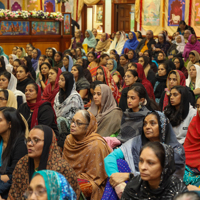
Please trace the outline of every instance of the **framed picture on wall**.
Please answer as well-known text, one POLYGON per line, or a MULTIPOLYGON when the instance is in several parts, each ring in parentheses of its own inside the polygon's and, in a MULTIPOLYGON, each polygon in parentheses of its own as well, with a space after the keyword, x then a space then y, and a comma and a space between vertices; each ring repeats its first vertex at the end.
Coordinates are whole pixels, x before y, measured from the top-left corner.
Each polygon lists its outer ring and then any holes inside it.
POLYGON ((103 5, 97 5, 96 10, 96 23, 103 23, 103 5))
POLYGON ((0 35, 6 35, 4 36, 9 35, 13 35, 11 36, 19 35, 17 36, 22 35, 29 35, 30 31, 30 28, 29 21, 9 21, 5 20, 7 21, 1 21, 0 24, 0 35))
POLYGON ((64 15, 63 26, 63 35, 71 35, 71 13, 64 13, 63 17, 64 15))
POLYGON ((31 34, 34 35, 60 35, 60 22, 56 21, 32 21, 32 25, 31 34))

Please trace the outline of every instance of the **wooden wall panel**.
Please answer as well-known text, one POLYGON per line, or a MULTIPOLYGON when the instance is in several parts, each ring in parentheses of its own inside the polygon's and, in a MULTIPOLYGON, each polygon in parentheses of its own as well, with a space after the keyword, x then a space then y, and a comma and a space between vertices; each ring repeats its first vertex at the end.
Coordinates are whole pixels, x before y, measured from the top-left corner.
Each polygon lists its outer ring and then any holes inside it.
POLYGON ((40 49, 42 54, 45 54, 46 48, 50 47, 54 47, 57 51, 60 51, 60 43, 58 42, 33 42, 32 45, 36 48, 40 49))
POLYGON ((14 46, 16 46, 23 47, 26 51, 26 45, 27 43, 18 42, 12 43, 5 43, 1 42, 0 44, 4 50, 5 54, 9 55, 12 54, 12 50, 14 46))

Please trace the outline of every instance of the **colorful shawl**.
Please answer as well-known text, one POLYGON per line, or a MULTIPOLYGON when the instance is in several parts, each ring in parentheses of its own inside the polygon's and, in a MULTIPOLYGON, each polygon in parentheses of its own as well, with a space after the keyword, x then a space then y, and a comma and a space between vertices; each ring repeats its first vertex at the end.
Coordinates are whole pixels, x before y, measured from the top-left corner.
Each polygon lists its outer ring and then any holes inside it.
POLYGON ((87 47, 95 48, 97 44, 97 43, 96 39, 91 30, 86 30, 89 34, 90 35, 89 38, 85 38, 82 44, 86 44, 89 46, 87 47))
POLYGON ((111 42, 107 33, 104 33, 102 34, 106 34, 106 40, 104 41, 100 40, 97 44, 96 48, 95 49, 96 52, 101 52, 102 51, 107 52, 111 44, 111 42))
POLYGON ((75 171, 78 177, 78 178, 88 180, 92 185, 92 191, 91 200, 100 200, 103 194, 104 188, 106 183, 107 175, 105 171, 104 164, 104 159, 111 151, 106 142, 97 132, 96 134, 97 128, 97 122, 95 117, 90 112, 90 122, 86 130, 85 137, 81 141, 77 141, 72 134, 68 135, 66 138, 63 150, 63 157, 71 166, 75 171))
MULTIPOLYGON (((184 74, 182 74, 184 73, 178 70, 173 70, 176 74, 178 85, 184 86, 185 88, 186 84, 186 79, 184 74)), ((168 104, 169 100, 168 94, 167 96, 167 92, 171 91, 170 90, 169 82, 169 78, 171 74, 169 74, 167 78, 166 83, 167 89, 166 87, 165 92, 166 90, 163 103, 163 111, 164 109, 168 104)))
POLYGON ((47 192, 47 198, 50 200, 50 199, 59 200, 75 200, 76 198, 76 194, 72 188, 69 183, 63 175, 55 171, 49 170, 42 170, 37 172, 35 172, 33 177, 37 175, 41 175, 43 177, 45 184, 45 185, 47 192))
POLYGON ((191 44, 191 37, 194 35, 192 34, 191 34, 188 39, 188 43, 186 44, 184 49, 183 56, 186 62, 187 58, 188 60, 189 54, 192 50, 196 50, 199 54, 200 52, 200 42, 198 40, 194 43, 196 44, 191 44))
MULTIPOLYGON (((59 149, 57 145, 56 137, 51 128, 47 126, 43 125, 44 129, 44 145, 39 167, 38 171, 46 169, 48 170, 52 170, 61 173, 66 178, 73 189, 76 193, 78 200, 80 193, 80 188, 78 184, 77 177, 75 172, 68 162, 61 158, 60 150, 59 149), (44 149, 46 150, 48 151, 44 151, 44 149)), ((18 161, 18 162, 13 173, 12 181, 12 185, 8 195, 10 199, 11 200, 15 200, 17 199, 24 200, 24 193, 28 187, 31 179, 34 172, 34 163, 33 159, 28 157, 28 155, 26 155, 18 161)))

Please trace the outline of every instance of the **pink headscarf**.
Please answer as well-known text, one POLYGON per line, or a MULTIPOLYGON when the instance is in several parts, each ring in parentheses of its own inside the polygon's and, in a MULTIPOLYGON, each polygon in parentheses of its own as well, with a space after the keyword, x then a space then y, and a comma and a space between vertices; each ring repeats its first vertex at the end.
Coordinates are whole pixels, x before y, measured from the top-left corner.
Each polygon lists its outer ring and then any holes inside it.
MULTIPOLYGON (((196 50, 200 55, 200 44, 198 40, 193 44, 191 44, 191 37, 194 35, 192 34, 191 34, 188 39, 188 42, 185 46, 184 53, 183 51, 183 56, 185 61, 188 59, 189 55, 189 54, 192 50, 196 50)), ((196 38, 196 35, 195 36, 196 38)))

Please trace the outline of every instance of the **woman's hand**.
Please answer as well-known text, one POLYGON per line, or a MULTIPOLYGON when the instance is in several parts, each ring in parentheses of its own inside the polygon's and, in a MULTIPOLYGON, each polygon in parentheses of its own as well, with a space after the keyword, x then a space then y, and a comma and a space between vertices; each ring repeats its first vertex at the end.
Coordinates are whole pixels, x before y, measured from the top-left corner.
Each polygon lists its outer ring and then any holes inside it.
POLYGON ((129 180, 129 173, 114 173, 110 176, 110 180, 109 181, 112 187, 115 187, 120 184, 128 180, 129 180))
POLYGON ((188 185, 187 188, 189 191, 199 191, 200 189, 199 187, 192 185, 188 185))
POLYGON ((194 95, 199 95, 200 93, 200 88, 195 88, 197 89, 193 90, 194 95))
POLYGON ((41 81, 42 80, 42 76, 40 71, 39 76, 39 80, 41 81))
POLYGON ((119 199, 121 199, 122 193, 123 193, 126 186, 126 184, 127 183, 123 182, 122 183, 116 186, 115 189, 117 195, 119 199))

